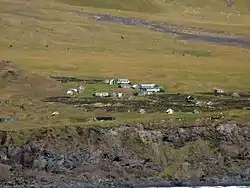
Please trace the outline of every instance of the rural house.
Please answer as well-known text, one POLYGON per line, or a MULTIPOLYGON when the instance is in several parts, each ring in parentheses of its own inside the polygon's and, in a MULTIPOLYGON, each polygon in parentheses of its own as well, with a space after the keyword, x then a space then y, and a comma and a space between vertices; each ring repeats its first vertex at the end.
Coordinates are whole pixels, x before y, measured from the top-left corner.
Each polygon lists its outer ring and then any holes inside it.
POLYGON ((117 82, 117 84, 131 84, 130 80, 128 79, 118 79, 117 82))
POLYGON ((94 93, 93 96, 100 97, 108 97, 111 95, 107 92, 96 92, 98 93, 94 93))
POLYGON ((131 88, 132 87, 131 84, 119 84, 118 87, 121 88, 131 88))
POLYGON ((109 79, 111 80, 106 79, 105 81, 104 79, 104 83, 106 83, 110 85, 112 85, 119 84, 117 85, 124 84, 131 84, 130 80, 128 79, 109 79))
POLYGON ((159 86, 155 84, 138 84, 136 87, 136 89, 138 89, 142 91, 151 92, 164 92, 164 89, 159 86))
POLYGON ((218 88, 214 90, 215 95, 220 95, 225 94, 225 91, 222 89, 218 88))

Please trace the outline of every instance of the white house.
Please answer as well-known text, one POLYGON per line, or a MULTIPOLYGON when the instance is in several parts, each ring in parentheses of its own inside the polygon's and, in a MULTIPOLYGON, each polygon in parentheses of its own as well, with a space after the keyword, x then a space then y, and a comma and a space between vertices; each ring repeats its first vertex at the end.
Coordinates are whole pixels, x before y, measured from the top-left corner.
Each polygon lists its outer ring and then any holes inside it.
POLYGON ((117 82, 117 84, 131 84, 130 80, 128 79, 118 79, 117 82))
POLYGON ((145 88, 153 88, 160 87, 158 85, 154 84, 139 84, 138 87, 142 89, 145 88))
POLYGON ((109 85, 114 85, 115 83, 115 79, 111 79, 110 81, 109 79, 109 85))
POLYGON ((129 84, 119 84, 119 86, 117 87, 122 88, 131 88, 131 85, 129 84))
POLYGON ((97 92, 99 93, 95 93, 92 95, 99 97, 109 97, 110 96, 109 92, 97 92))
POLYGON ((143 91, 150 92, 155 92, 156 93, 157 92, 161 92, 161 88, 146 88, 142 90, 145 90, 143 91))
POLYGON ((214 90, 214 92, 216 95, 220 94, 224 94, 226 92, 222 89, 218 88, 214 90))

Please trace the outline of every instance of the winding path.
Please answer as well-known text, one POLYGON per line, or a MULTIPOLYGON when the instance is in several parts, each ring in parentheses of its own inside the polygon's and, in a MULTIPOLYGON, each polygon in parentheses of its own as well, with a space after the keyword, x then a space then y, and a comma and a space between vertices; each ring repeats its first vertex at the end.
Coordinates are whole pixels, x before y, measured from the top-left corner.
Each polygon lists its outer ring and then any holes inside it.
POLYGON ((160 22, 147 20, 136 18, 129 18, 114 16, 107 14, 101 14, 85 13, 83 14, 87 14, 89 18, 95 19, 97 21, 117 23, 117 24, 137 26, 143 27, 154 30, 155 31, 162 32, 170 35, 173 37, 183 40, 194 40, 221 45, 225 45, 243 48, 250 49, 250 35, 248 36, 239 35, 235 34, 219 34, 207 30, 190 28, 178 25, 170 24, 164 22, 160 22))

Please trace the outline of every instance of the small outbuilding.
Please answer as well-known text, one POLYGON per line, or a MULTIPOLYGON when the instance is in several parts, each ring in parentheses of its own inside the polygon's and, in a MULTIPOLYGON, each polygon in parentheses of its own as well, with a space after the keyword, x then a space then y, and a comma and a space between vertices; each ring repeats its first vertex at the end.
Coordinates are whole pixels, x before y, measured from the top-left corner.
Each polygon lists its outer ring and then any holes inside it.
POLYGON ((117 82, 117 84, 131 84, 130 80, 128 79, 118 79, 117 82))
POLYGON ((120 84, 119 83, 118 88, 131 88, 131 84, 120 84))
POLYGON ((96 92, 98 93, 94 93, 93 96, 100 97, 110 97, 110 96, 109 92, 96 92))
POLYGON ((100 122, 107 121, 114 121, 115 119, 115 117, 109 116, 97 116, 99 117, 94 117, 94 121, 102 121, 100 122))
POLYGON ((214 90, 214 94, 217 95, 221 95, 225 94, 225 91, 222 89, 218 88, 214 90))
POLYGON ((157 93, 160 92, 165 92, 164 88, 163 88, 156 84, 137 84, 139 85, 135 85, 132 87, 142 91, 151 92, 157 93))

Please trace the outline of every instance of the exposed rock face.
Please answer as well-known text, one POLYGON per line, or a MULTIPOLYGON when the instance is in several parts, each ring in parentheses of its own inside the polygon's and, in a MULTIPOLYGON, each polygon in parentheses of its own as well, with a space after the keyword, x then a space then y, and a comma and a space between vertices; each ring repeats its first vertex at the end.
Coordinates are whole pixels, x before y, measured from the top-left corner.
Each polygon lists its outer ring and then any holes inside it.
POLYGON ((9 180, 10 176, 10 166, 9 165, 5 165, 0 163, 0 183, 1 181, 5 181, 9 180))
POLYGON ((250 180, 250 159, 249 148, 250 140, 249 127, 247 126, 230 123, 224 123, 215 126, 203 127, 202 126, 171 128, 156 128, 152 129, 148 126, 143 125, 123 126, 112 128, 66 128, 76 132, 75 142, 61 140, 57 142, 57 138, 53 138, 47 148, 43 145, 44 139, 30 141, 21 146, 14 146, 3 131, 0 135, 0 141, 2 140, 0 150, 0 162, 4 169, 12 168, 5 178, 9 178, 9 183, 20 184, 47 184, 59 182, 75 183, 98 182, 102 181, 115 182, 143 182, 156 180, 163 179, 168 182, 175 180, 186 182, 191 181, 203 183, 224 183, 250 180), (64 151, 56 149, 56 143, 60 143, 62 141, 62 145, 72 145, 71 149, 66 149, 64 151), (76 147, 72 147, 76 143, 83 143, 76 147))

